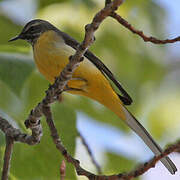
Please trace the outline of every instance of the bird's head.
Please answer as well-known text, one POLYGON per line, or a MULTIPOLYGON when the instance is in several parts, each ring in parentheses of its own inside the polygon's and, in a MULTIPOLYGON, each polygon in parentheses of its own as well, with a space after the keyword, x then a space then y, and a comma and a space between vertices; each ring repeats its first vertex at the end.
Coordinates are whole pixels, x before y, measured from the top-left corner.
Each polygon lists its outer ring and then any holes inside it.
POLYGON ((55 27, 48 22, 44 20, 36 19, 34 20, 33 20, 27 23, 22 30, 20 34, 13 38, 9 40, 9 42, 14 41, 20 39, 25 40, 31 44, 33 45, 42 33, 46 32, 46 31, 54 29, 54 28, 55 27))

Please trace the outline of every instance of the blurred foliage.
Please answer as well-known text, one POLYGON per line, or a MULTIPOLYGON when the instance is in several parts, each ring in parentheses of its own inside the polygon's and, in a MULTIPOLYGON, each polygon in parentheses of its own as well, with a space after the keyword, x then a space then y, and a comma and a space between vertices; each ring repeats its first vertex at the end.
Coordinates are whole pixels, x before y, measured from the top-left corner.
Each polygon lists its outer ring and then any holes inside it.
POLYGON ((39 8, 41 8, 45 7, 54 3, 64 2, 67 0, 39 0, 39 8))
MULTIPOLYGON (((158 99, 152 108, 149 114, 149 119, 151 120, 149 124, 151 130, 155 137, 163 139, 164 137, 170 141, 172 141, 171 138, 172 137, 174 136, 179 139, 178 134, 180 126, 178 125, 179 123, 180 112, 179 109, 179 103, 180 93, 173 89, 171 89, 172 94, 168 94, 165 99, 158 99), (168 131, 169 127, 172 131, 168 133, 168 131), (158 128, 158 132, 157 130, 158 128)), ((161 94, 160 97, 162 96, 161 94)))
POLYGON ((28 54, 29 52, 29 48, 21 46, 17 46, 10 44, 8 45, 0 45, 0 52, 5 53, 3 52, 13 53, 17 53, 28 54))
MULTIPOLYGON (((1 52, 1 48, 2 44, 3 46, 5 45, 9 45, 8 40, 9 40, 13 37, 20 33, 20 32, 22 28, 20 25, 15 24, 12 20, 8 18, 4 15, 0 13, 0 39, 1 37, 0 44, 0 50, 1 52)), ((13 43, 13 47, 15 45, 22 45, 27 47, 27 43, 26 43, 23 41, 17 41, 13 43)))
POLYGON ((122 156, 110 153, 107 153, 107 160, 106 167, 104 169, 105 172, 110 175, 110 174, 114 174, 120 172, 125 173, 123 172, 127 172, 133 169, 135 165, 135 162, 134 161, 122 156))
MULTIPOLYGON (((167 65, 164 60, 167 55, 166 46, 155 46, 148 43, 144 43, 142 39, 134 35, 126 29, 122 27, 115 21, 108 17, 101 25, 99 29, 96 33, 96 40, 91 49, 112 71, 125 88, 134 99, 134 104, 129 109, 140 116, 146 115, 148 127, 156 138, 163 141, 167 141, 168 134, 173 135, 176 124, 172 126, 172 120, 178 121, 179 114, 177 109, 180 105, 177 82, 173 87, 175 88, 165 91, 169 85, 161 86, 170 72, 167 65)), ((19 41, 8 43, 8 40, 18 34, 22 28, 14 19, 7 16, 8 12, 2 11, 0 15, 0 114, 3 114, 25 132, 29 132, 24 127, 24 119, 26 119, 31 109, 41 101, 44 96, 49 83, 37 71, 32 60, 32 53, 28 44, 23 41, 19 41)), ((54 180, 59 179, 59 167, 63 158, 56 149, 51 140, 47 126, 44 119, 42 119, 44 135, 40 144, 33 147, 17 143, 13 154, 10 179, 21 179, 25 180, 34 179, 50 179, 54 180)), ((56 103, 53 107, 53 112, 56 124, 60 133, 62 140, 69 152, 73 155, 76 148, 75 140, 77 135, 76 122, 76 115, 77 111, 83 112, 94 119, 107 124, 114 126, 127 133, 127 127, 121 122, 117 116, 98 103, 83 97, 64 94, 62 103, 56 103)), ((38 5, 36 17, 48 20, 52 23, 81 42, 84 34, 84 26, 91 21, 93 16, 98 10, 104 6, 104 2, 93 0, 40 0, 34 2, 38 5)), ((163 37, 165 33, 164 27, 165 17, 165 10, 152 0, 126 0, 118 11, 123 16, 133 25, 149 34, 163 37)), ((117 173, 127 171, 133 168, 136 162, 125 157, 109 152, 105 152, 107 161, 104 170, 107 173, 117 173)), ((67 164, 67 179, 76 179, 72 165, 67 164)), ((4 149, 4 141, 2 133, 0 133, 0 154, 4 149)), ((2 156, 0 155, 0 164, 2 165, 2 156)), ((176 78, 172 80, 176 81, 176 78)))
POLYGON ((26 57, 27 56, 19 56, 15 54, 5 54, 1 53, 0 56, 0 65, 1 63, 0 70, 0 77, 1 81, 5 83, 10 87, 12 91, 18 95, 19 95, 23 85, 27 78, 31 73, 34 67, 34 64, 33 64, 31 59, 26 57), (8 70, 9 68, 9 72, 8 70))
POLYGON ((66 3, 68 2, 73 4, 80 5, 84 4, 88 7, 93 8, 91 7, 95 7, 96 3, 92 0, 39 0, 39 6, 40 8, 47 7, 47 6, 53 4, 62 2, 61 3, 67 2, 66 3))
POLYGON ((8 18, 2 15, 0 15, 0 26, 1 26, 0 30, 1 38, 0 45, 5 44, 9 41, 8 40, 14 36, 20 31, 21 27, 13 23, 12 20, 11 20, 8 18))

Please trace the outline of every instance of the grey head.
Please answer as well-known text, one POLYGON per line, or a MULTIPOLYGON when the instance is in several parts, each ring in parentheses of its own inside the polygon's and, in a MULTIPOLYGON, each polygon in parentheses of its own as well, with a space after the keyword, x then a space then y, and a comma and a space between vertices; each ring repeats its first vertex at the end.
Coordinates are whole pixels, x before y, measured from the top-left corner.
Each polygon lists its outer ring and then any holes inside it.
POLYGON ((34 44, 41 34, 49 30, 57 29, 54 26, 47 21, 39 19, 34 19, 36 20, 33 20, 27 23, 22 30, 20 34, 13 38, 9 40, 9 42, 14 41, 20 39, 25 40, 31 44, 32 45, 34 44))

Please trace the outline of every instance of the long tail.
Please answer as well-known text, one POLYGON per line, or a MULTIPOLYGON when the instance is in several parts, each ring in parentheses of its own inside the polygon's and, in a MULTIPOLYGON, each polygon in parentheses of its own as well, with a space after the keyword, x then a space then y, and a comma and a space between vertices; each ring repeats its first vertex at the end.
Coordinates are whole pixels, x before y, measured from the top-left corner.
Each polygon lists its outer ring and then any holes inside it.
MULTIPOLYGON (((127 125, 141 137, 144 142, 152 151, 156 156, 160 155, 162 152, 162 150, 158 144, 154 141, 152 137, 147 131, 136 119, 124 106, 123 109, 126 117, 126 121, 125 121, 127 125)), ((161 159, 161 161, 164 165, 169 171, 172 174, 176 174, 174 173, 178 170, 177 169, 175 165, 170 159, 169 157, 165 157, 161 159)))

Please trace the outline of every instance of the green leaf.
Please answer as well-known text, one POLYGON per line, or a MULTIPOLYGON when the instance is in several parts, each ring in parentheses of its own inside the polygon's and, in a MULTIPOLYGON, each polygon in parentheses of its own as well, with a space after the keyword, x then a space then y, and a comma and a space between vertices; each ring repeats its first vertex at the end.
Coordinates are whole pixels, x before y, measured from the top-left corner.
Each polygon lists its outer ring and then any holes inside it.
POLYGON ((24 83, 29 75, 30 75, 34 68, 34 65, 30 57, 28 56, 17 54, 10 54, 0 53, 0 80, 4 82, 16 95, 19 95, 23 86, 24 83))

